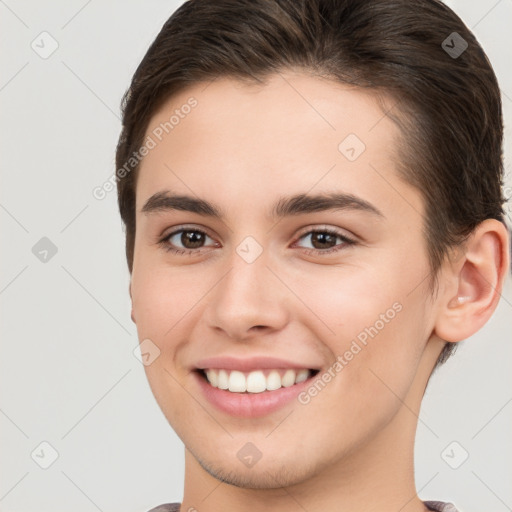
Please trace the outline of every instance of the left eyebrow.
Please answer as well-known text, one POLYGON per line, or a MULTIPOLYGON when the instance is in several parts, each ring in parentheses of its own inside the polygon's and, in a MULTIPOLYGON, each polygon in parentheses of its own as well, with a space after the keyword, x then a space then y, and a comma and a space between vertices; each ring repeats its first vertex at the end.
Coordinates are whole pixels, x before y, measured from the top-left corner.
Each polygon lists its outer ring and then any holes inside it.
POLYGON ((271 213, 272 217, 281 217, 321 211, 336 210, 355 210, 370 213, 379 217, 386 218, 376 206, 365 200, 352 194, 340 192, 334 192, 329 194, 319 194, 315 195, 299 194, 291 196, 280 197, 274 206, 271 213))
MULTIPOLYGON (((375 206, 369 202, 352 194, 340 192, 335 192, 327 194, 318 194, 314 195, 302 194, 280 197, 273 206, 270 213, 272 218, 278 218, 315 212, 333 210, 354 210, 369 213, 377 217, 385 218, 382 212, 375 206)), ((146 214, 157 212, 177 210, 193 212, 200 215, 217 219, 223 219, 225 215, 221 208, 203 199, 187 195, 173 194, 168 191, 162 191, 154 194, 148 199, 140 211, 146 214)))

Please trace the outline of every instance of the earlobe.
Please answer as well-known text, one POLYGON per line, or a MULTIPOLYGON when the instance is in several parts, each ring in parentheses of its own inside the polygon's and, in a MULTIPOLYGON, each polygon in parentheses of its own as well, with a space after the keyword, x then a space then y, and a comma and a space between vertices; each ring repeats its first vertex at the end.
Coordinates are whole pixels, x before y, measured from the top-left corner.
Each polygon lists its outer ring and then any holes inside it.
POLYGON ((508 232, 503 223, 493 219, 487 219, 478 226, 465 244, 465 249, 462 256, 447 269, 445 276, 452 286, 447 286, 445 294, 440 299, 440 308, 435 327, 435 333, 443 340, 453 342, 464 340, 474 334, 488 321, 498 304, 505 277, 509 266, 508 239, 508 232))

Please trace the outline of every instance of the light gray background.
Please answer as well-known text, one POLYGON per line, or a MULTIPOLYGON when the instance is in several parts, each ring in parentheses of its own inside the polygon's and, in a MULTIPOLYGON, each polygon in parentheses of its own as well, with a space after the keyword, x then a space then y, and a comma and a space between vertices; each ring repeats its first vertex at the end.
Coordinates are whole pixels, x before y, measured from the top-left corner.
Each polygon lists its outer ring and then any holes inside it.
MULTIPOLYGON (((130 322, 129 277, 125 261, 122 228, 113 191, 102 202, 92 197, 92 189, 110 177, 114 170, 114 152, 120 128, 119 102, 136 67, 163 24, 181 2, 149 1, 70 1, 0 0, 0 40, 1 164, 0 219, 2 230, 0 297, 2 312, 0 423, 2 439, 0 510, 12 512, 109 511, 144 511, 161 503, 181 500, 184 474, 183 446, 166 421, 150 391, 141 363, 132 353, 138 344, 134 325, 130 322), (45 263, 34 255, 31 248, 43 237, 48 237, 59 251, 45 263), (60 46, 45 60, 30 47, 33 40, 48 51, 51 41, 37 38, 47 30, 60 46), (51 462, 51 449, 40 443, 48 442, 59 456, 46 470, 38 465, 51 462)), ((428 388, 418 427, 416 478, 420 498, 453 500, 463 512, 512 510, 512 437, 512 388, 510 381, 512 314, 512 286, 509 278, 498 310, 485 328, 461 346, 455 357, 438 372, 428 388), (467 450, 469 457, 458 469, 450 468, 461 462, 467 450)), ((511 184, 512 98, 512 0, 454 0, 449 3, 480 39, 496 71, 502 88, 506 125, 506 157, 509 188, 511 184)))

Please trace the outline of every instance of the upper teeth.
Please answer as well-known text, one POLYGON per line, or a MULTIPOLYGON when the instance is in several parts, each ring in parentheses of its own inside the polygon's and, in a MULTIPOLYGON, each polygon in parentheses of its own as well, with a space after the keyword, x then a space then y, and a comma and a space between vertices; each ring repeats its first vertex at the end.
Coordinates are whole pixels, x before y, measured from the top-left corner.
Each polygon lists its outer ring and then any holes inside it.
POLYGON ((302 369, 298 370, 288 369, 283 374, 283 370, 273 370, 265 371, 259 370, 246 373, 235 370, 213 369, 209 369, 204 371, 206 372, 207 379, 213 387, 228 390, 232 392, 241 392, 258 393, 267 390, 276 390, 282 387, 288 387, 306 380, 311 375, 311 371, 307 369, 302 369))

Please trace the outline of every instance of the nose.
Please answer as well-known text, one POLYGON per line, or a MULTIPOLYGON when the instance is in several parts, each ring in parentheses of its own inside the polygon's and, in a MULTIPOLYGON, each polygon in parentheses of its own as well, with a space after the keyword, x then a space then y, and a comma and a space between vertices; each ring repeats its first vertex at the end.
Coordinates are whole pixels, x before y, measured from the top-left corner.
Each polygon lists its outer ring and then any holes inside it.
POLYGON ((208 326, 213 329, 239 341, 247 340, 251 338, 283 329, 289 320, 289 309, 290 293, 269 267, 269 262, 265 250, 255 261, 248 263, 233 250, 233 255, 227 262, 226 271, 211 293, 205 313, 208 326))

